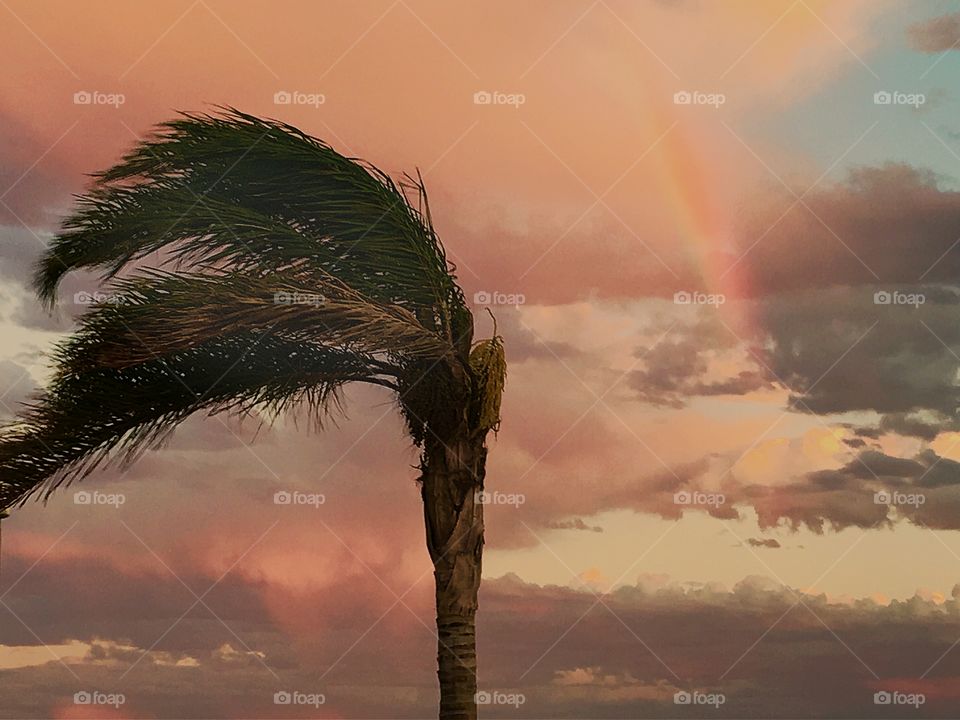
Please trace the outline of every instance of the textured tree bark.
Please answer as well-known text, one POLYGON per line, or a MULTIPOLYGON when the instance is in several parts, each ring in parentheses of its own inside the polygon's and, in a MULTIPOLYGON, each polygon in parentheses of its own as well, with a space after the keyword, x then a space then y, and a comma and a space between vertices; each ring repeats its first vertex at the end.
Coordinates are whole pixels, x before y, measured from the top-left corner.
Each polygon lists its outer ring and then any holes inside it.
POLYGON ((445 443, 438 442, 427 445, 422 483, 427 544, 435 569, 440 703, 439 716, 441 720, 475 720, 477 716, 475 697, 477 691, 475 637, 475 621, 480 580, 483 539, 483 507, 480 497, 483 487, 486 453, 482 438, 478 440, 465 435, 445 443))

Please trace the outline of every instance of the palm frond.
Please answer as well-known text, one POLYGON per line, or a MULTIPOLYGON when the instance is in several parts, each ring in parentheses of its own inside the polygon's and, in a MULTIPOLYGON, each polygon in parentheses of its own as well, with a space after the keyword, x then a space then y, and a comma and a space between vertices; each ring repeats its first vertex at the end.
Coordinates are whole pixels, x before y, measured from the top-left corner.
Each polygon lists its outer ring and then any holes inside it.
POLYGON ((289 125, 229 110, 220 115, 190 114, 160 126, 155 135, 140 144, 115 167, 96 176, 96 187, 79 199, 79 210, 66 222, 37 269, 35 282, 42 299, 52 304, 60 277, 75 268, 100 268, 110 278, 132 262, 163 249, 182 267, 210 267, 264 274, 286 269, 333 276, 366 296, 383 303, 400 305, 416 313, 424 325, 450 339, 461 335, 470 315, 432 225, 422 181, 407 176, 400 185, 374 166, 340 155, 326 144, 289 125), (407 197, 414 194, 416 206, 407 197))
POLYGON ((107 459, 130 461, 140 452, 163 441, 177 425, 194 412, 273 413, 304 403, 318 422, 339 407, 339 389, 347 382, 364 382, 395 390, 414 442, 422 448, 428 435, 438 440, 464 428, 481 437, 498 426, 505 367, 500 337, 473 344, 473 319, 433 226, 422 178, 406 176, 399 184, 372 165, 339 155, 326 144, 284 123, 261 119, 229 109, 220 115, 185 115, 162 126, 115 167, 99 175, 38 266, 34 282, 41 299, 52 304, 60 278, 74 268, 100 269, 109 283, 110 300, 93 307, 81 318, 78 330, 54 350, 54 379, 13 424, 0 429, 0 510, 37 494, 45 498, 57 487, 86 475, 107 459), (153 254, 163 258, 158 266, 149 264, 153 254))
POLYGON ((90 361, 112 367, 131 365, 165 354, 193 347, 209 339, 230 334, 269 330, 276 338, 344 349, 370 356, 388 356, 401 359, 424 358, 436 360, 446 357, 456 363, 455 350, 445 339, 423 327, 412 313, 401 306, 379 304, 332 279, 308 287, 290 275, 277 274, 271 277, 251 277, 238 273, 202 275, 152 272, 113 284, 108 300, 85 315, 74 339, 81 344, 89 341, 92 347, 86 354, 90 361))
POLYGON ((36 399, 18 421, 0 431, 0 507, 9 507, 40 491, 44 498, 63 483, 88 475, 114 451, 125 461, 131 461, 139 451, 157 445, 184 419, 197 411, 246 413, 259 408, 271 414, 304 402, 318 419, 337 407, 339 386, 354 380, 387 384, 377 379, 377 369, 366 358, 354 353, 281 340, 262 333, 237 335, 209 340, 194 347, 124 368, 89 367, 89 345, 71 339, 57 351, 58 373, 46 391, 36 399))

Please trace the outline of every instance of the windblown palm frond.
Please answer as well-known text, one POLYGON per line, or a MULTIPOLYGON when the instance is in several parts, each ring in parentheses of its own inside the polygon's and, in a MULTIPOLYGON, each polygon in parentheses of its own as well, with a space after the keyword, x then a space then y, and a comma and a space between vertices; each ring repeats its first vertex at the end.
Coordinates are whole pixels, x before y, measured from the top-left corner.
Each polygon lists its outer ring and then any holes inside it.
POLYGON ((195 412, 248 411, 256 406, 277 412, 292 404, 306 402, 318 415, 325 412, 341 385, 352 380, 374 382, 379 369, 356 353, 280 340, 264 334, 240 334, 209 340, 190 349, 167 354, 123 369, 90 363, 96 352, 89 338, 81 334, 62 345, 55 354, 57 374, 41 398, 0 435, 0 507, 8 507, 45 488, 44 497, 61 484, 90 473, 115 449, 125 453, 128 461, 140 450, 160 442, 177 424, 195 412))
POLYGON ((180 267, 214 267, 262 276, 290 270, 308 280, 332 276, 375 301, 407 307, 427 328, 443 333, 449 340, 461 336, 473 322, 431 223, 423 183, 407 176, 401 185, 370 164, 340 155, 324 143, 291 126, 231 110, 219 116, 189 114, 160 126, 157 133, 126 156, 119 165, 95 176, 99 184, 79 201, 79 210, 67 220, 38 269, 36 283, 40 296, 52 305, 59 280, 69 269, 102 267, 111 278, 128 264, 159 250, 167 250, 180 267), (406 197, 415 192, 416 208, 406 197))
POLYGON ((187 115, 164 125, 113 168, 99 175, 38 265, 34 283, 42 300, 53 305, 59 280, 71 269, 101 269, 112 298, 85 313, 75 334, 56 349, 54 380, 14 423, 0 430, 0 510, 85 475, 114 453, 127 460, 159 441, 192 412, 247 412, 257 407, 277 411, 304 401, 320 416, 337 403, 340 386, 355 380, 395 390, 414 439, 419 445, 427 434, 470 421, 494 428, 502 379, 502 345, 476 345, 471 355, 473 319, 431 223, 423 182, 408 177, 399 185, 373 166, 340 155, 325 144, 288 125, 229 110, 220 115, 187 115), (482 398, 488 384, 498 390, 495 404, 482 398), (157 268, 146 266, 153 253, 164 259, 157 268))
POLYGON ((423 327, 410 311, 399 305, 383 305, 362 296, 340 283, 331 282, 307 287, 294 276, 281 273, 252 277, 239 273, 217 274, 177 274, 148 271, 133 279, 115 282, 111 297, 87 315, 77 336, 94 338, 99 363, 114 366, 131 365, 159 354, 190 348, 210 338, 237 333, 269 330, 276 337, 292 341, 333 345, 372 356, 398 354, 405 357, 438 360, 455 352, 446 339, 423 327))

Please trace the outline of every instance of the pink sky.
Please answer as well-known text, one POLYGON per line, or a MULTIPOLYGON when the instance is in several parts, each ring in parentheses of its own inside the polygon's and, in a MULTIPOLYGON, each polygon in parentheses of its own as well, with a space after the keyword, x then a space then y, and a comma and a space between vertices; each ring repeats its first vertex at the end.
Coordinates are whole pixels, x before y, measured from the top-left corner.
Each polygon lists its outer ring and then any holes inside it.
MULTIPOLYGON (((489 709, 502 717, 674 717, 673 693, 685 689, 724 692, 724 716, 815 715, 872 716, 874 691, 899 688, 926 693, 925 717, 947 716, 956 701, 960 656, 946 652, 959 633, 960 428, 953 419, 959 347, 954 294, 960 203, 954 176, 926 159, 955 152, 947 93, 953 54, 917 79, 938 57, 910 49, 906 29, 933 11, 874 1, 732 2, 282 2, 71 3, 1 0, 0 55, 8 77, 0 94, 0 394, 5 416, 47 377, 44 352, 70 328, 71 293, 98 287, 92 275, 67 279, 58 318, 45 318, 23 284, 31 265, 92 172, 112 164, 158 121, 223 104, 281 119, 391 173, 422 170, 435 221, 469 300, 480 292, 522 295, 522 305, 494 307, 510 361, 502 430, 491 445, 487 487, 524 496, 522 505, 491 508, 481 603, 481 687, 524 693, 524 707, 489 709), (872 93, 911 82, 929 94, 931 109, 881 116, 872 93), (893 510, 873 502, 874 492, 922 489, 926 505, 893 510), (899 289, 926 293, 922 309, 877 306, 873 293, 899 289), (722 506, 692 510, 673 499, 682 490, 724 495, 722 506), (675 304, 677 291, 723 295, 722 306, 675 304), (478 91, 522 97, 516 105, 474 103, 478 91), (723 97, 722 104, 676 104, 683 91, 723 97), (114 104, 76 104, 78 91, 120 96, 114 104), (841 117, 832 104, 862 92, 862 107, 841 117), (275 103, 283 92, 320 98, 312 104, 275 103)), ((83 487, 125 495, 122 508, 77 506, 71 488, 6 520, 0 614, 0 672, 16 699, 0 701, 0 717, 89 717, 71 696, 85 688, 126 694, 115 717, 278 717, 271 693, 287 688, 326 694, 320 717, 425 717, 434 707, 431 567, 425 550, 413 452, 386 392, 351 390, 348 417, 323 435, 310 434, 284 420, 256 435, 256 424, 192 417, 162 451, 148 453, 129 470, 107 469, 83 487), (272 493, 287 488, 325 494, 319 509, 276 507, 272 493)), ((490 331, 486 313, 477 306, 480 336, 490 331)))

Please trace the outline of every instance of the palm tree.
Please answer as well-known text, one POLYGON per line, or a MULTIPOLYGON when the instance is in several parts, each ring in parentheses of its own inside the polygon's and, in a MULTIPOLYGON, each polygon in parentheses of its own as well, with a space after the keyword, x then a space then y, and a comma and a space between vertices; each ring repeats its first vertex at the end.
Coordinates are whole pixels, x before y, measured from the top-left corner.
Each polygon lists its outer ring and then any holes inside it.
POLYGON ((435 575, 441 718, 476 718, 475 616, 481 567, 486 436, 497 428, 506 367, 501 337, 473 342, 473 318, 433 226, 422 178, 405 175, 398 183, 368 163, 340 155, 326 144, 286 124, 226 109, 217 114, 185 114, 161 126, 114 167, 98 175, 37 266, 34 285, 42 302, 54 304, 59 281, 70 269, 100 269, 110 293, 81 317, 76 331, 56 348, 51 384, 0 435, 0 509, 22 504, 33 495, 45 499, 57 488, 87 475, 109 457, 131 463, 141 450, 159 445, 179 422, 196 412, 275 413, 299 405, 319 423, 340 407, 340 387, 353 381, 392 389, 413 443, 420 449, 420 478, 428 549, 435 575))

